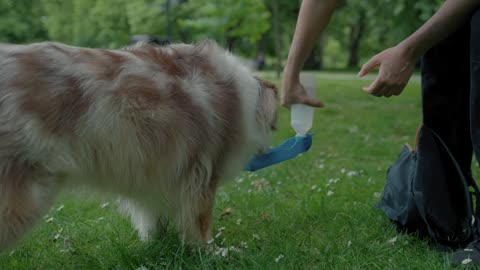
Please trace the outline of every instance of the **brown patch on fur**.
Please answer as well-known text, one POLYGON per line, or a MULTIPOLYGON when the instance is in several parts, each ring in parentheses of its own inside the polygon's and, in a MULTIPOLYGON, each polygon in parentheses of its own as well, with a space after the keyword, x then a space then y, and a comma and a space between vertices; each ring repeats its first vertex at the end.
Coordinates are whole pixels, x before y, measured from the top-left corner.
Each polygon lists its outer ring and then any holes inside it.
POLYGON ((128 62, 128 57, 117 52, 111 50, 101 49, 87 49, 83 48, 79 50, 78 61, 83 62, 90 65, 91 69, 95 70, 96 78, 100 80, 112 81, 116 79, 122 71, 122 67, 128 62))
POLYGON ((87 112, 90 102, 89 98, 84 97, 83 93, 79 84, 74 77, 67 77, 65 82, 67 87, 65 92, 57 95, 50 93, 27 94, 24 98, 23 107, 24 110, 33 114, 41 120, 49 132, 57 134, 73 133, 80 118, 83 115, 87 112))
POLYGON ((100 50, 102 51, 104 56, 106 56, 107 60, 106 60, 102 63, 103 71, 98 76, 99 79, 112 80, 113 80, 118 77, 122 70, 122 66, 127 62, 128 62, 128 57, 125 56, 115 52, 107 50, 100 50))
POLYGON ((78 60, 93 59, 99 58, 96 56, 98 56, 94 49, 84 48, 80 48, 79 51, 78 56, 78 60))
POLYGON ((96 169, 100 168, 100 160, 97 149, 95 148, 93 148, 93 163, 96 169))
POLYGON ((52 42, 45 42, 44 44, 48 46, 50 48, 56 51, 57 52, 61 53, 68 57, 71 57, 73 55, 72 51, 69 50, 64 47, 63 45, 52 42))
POLYGON ((88 109, 91 102, 89 97, 85 97, 80 83, 77 78, 70 76, 60 77, 58 70, 53 67, 43 64, 43 61, 48 61, 48 59, 42 59, 37 53, 31 52, 19 54, 16 57, 20 72, 11 83, 13 87, 23 92, 23 96, 20 105, 22 109, 40 120, 48 132, 59 135, 73 132, 80 118, 88 109))
POLYGON ((160 48, 160 47, 147 44, 143 47, 129 51, 131 53, 144 61, 152 63, 156 67, 161 71, 166 73, 172 76, 176 76, 181 77, 186 76, 188 73, 184 65, 181 65, 175 61, 179 59, 177 59, 160 48))
POLYGON ((8 165, 2 166, 2 170, 0 172, 0 195, 1 199, 6 199, 11 202, 8 204, 20 212, 26 211, 35 206, 29 204, 28 195, 28 190, 24 190, 31 185, 34 178, 41 177, 42 175, 39 171, 37 164, 19 159, 20 158, 12 158, 8 165))
POLYGON ((121 81, 118 82, 119 88, 114 89, 114 93, 127 102, 133 109, 140 110, 155 109, 159 104, 162 100, 161 94, 158 88, 156 83, 152 79, 138 75, 132 75, 127 75, 122 77, 121 81))
POLYGON ((276 99, 278 96, 278 89, 276 85, 272 82, 262 79, 258 77, 255 77, 259 82, 262 88, 262 90, 269 89, 273 91, 275 95, 276 99))
POLYGON ((212 221, 212 217, 211 212, 207 214, 200 214, 198 218, 199 226, 200 231, 201 239, 204 243, 208 242, 211 238, 212 221))
MULTIPOLYGON (((157 151, 167 151, 161 148, 161 142, 165 140, 161 125, 158 121, 153 119, 156 114, 166 113, 160 108, 166 104, 162 103, 162 95, 155 82, 151 79, 138 75, 122 76, 122 80, 118 82, 118 88, 113 90, 114 98, 115 102, 119 104, 123 111, 125 119, 129 122, 132 127, 137 133, 137 137, 141 142, 144 153, 154 153, 157 151)), ((156 165, 146 163, 144 170, 145 176, 150 176, 156 172, 156 165)), ((114 147, 110 145, 111 151, 114 152, 114 147)), ((152 156, 147 159, 153 159, 152 156)))
POLYGON ((181 110, 185 112, 192 112, 196 109, 194 106, 190 96, 183 90, 179 82, 176 81, 172 83, 167 87, 170 93, 171 97, 179 108, 181 110))
POLYGON ((192 70, 206 74, 212 75, 215 69, 207 58, 204 51, 205 45, 197 45, 189 50, 183 51, 177 48, 172 48, 174 60, 177 62, 182 63, 182 65, 188 67, 192 70))
MULTIPOLYGON (((152 176, 158 173, 158 165, 155 161, 158 159, 158 154, 167 155, 176 151, 173 148, 175 145, 176 136, 187 136, 185 135, 175 135, 184 133, 183 127, 187 125, 192 128, 194 121, 201 122, 201 118, 198 115, 198 109, 195 109, 190 98, 181 88, 179 83, 175 82, 168 84, 162 90, 152 79, 138 75, 131 75, 127 76, 122 76, 122 80, 118 82, 118 88, 114 89, 113 92, 116 103, 122 104, 124 116, 137 134, 145 155, 152 155, 145 159, 150 161, 144 164, 143 171, 145 176, 152 176), (172 127, 170 130, 164 127, 172 127)), ((188 150, 191 151, 197 147, 193 143, 188 150)), ((193 134, 191 137, 196 138, 193 134)), ((194 154, 189 153, 189 156, 194 154)))
POLYGON ((169 105, 176 107, 176 110, 178 123, 182 128, 186 127, 186 130, 176 129, 181 133, 189 132, 190 133, 183 136, 188 136, 193 139, 191 140, 187 150, 188 152, 189 168, 193 167, 198 158, 198 154, 202 151, 205 146, 204 143, 210 140, 208 133, 205 129, 209 126, 208 121, 204 113, 203 109, 194 103, 190 95, 182 87, 179 82, 173 82, 168 87, 170 97, 174 103, 169 105), (191 134, 193 131, 197 134, 191 134))
MULTIPOLYGON (((24 181, 26 173, 34 167, 32 166, 25 166, 20 163, 17 159, 13 158, 9 165, 3 166, 0 172, 0 179, 1 179, 0 183, 2 187, 0 190, 1 191, 7 190, 10 191, 14 190, 23 185, 24 185, 23 181, 24 181)), ((8 196, 8 194, 1 194, 3 198, 3 196, 8 196)))
POLYGON ((145 61, 153 64, 159 71, 167 73, 169 75, 179 77, 184 77, 190 74, 194 70, 204 73, 208 73, 213 70, 213 67, 205 55, 205 51, 206 44, 201 44, 187 48, 189 49, 170 47, 164 47, 152 44, 144 44, 126 51, 145 61))
MULTIPOLYGON (((176 50, 175 54, 178 58, 182 58, 188 66, 203 74, 208 79, 208 85, 211 85, 210 94, 213 98, 212 101, 214 110, 220 117, 222 122, 217 126, 219 139, 221 143, 217 146, 215 156, 217 157, 213 165, 213 170, 218 176, 222 173, 216 170, 223 167, 223 163, 226 157, 240 141, 242 136, 240 131, 242 130, 241 117, 241 102, 234 78, 221 78, 220 71, 216 68, 215 63, 211 63, 208 55, 213 45, 208 42, 202 42, 184 51, 176 50)), ((210 184, 216 186, 217 177, 211 179, 216 182, 210 184)))
POLYGON ((17 158, 12 158, 9 164, 4 164, 0 173, 0 207, 0 236, 0 250, 10 247, 27 231, 31 228, 35 221, 43 211, 45 207, 44 203, 48 203, 37 197, 33 196, 31 188, 33 187, 33 181, 37 181, 47 174, 42 173, 37 164, 33 163, 17 158))
POLYGON ((198 216, 198 220, 201 238, 204 243, 208 242, 212 237, 211 232, 212 234, 212 222, 213 224, 212 218, 213 208, 215 196, 215 192, 217 187, 217 183, 218 181, 217 176, 213 175, 210 180, 210 184, 204 192, 203 197, 199 203, 200 207, 200 215, 198 216))
POLYGON ((256 117, 259 122, 269 121, 270 129, 273 131, 277 129, 277 114, 276 103, 272 104, 269 96, 270 93, 267 91, 273 92, 276 101, 278 100, 277 90, 276 85, 270 82, 256 77, 260 85, 259 100, 259 104, 257 108, 257 113, 256 117), (275 111, 269 111, 273 109, 275 111))
POLYGON ((21 73, 16 75, 11 82, 11 86, 20 90, 30 90, 34 91, 34 89, 48 89, 49 84, 46 78, 46 74, 51 73, 47 68, 47 66, 42 63, 44 61, 36 53, 32 52, 26 52, 22 53, 13 54, 19 66, 18 70, 21 70, 21 73))
MULTIPOLYGON (((239 94, 238 96, 238 90, 233 79, 227 79, 219 80, 217 79, 212 82, 214 86, 212 90, 214 98, 213 103, 216 111, 223 118, 223 130, 220 130, 220 126, 218 127, 221 141, 222 143, 218 148, 218 152, 215 156, 217 157, 214 164, 214 170, 218 170, 223 167, 223 163, 227 155, 233 150, 234 146, 239 144, 242 136, 241 132, 242 128, 241 117, 242 113, 239 94)), ((216 172, 220 174, 222 172, 216 172)))

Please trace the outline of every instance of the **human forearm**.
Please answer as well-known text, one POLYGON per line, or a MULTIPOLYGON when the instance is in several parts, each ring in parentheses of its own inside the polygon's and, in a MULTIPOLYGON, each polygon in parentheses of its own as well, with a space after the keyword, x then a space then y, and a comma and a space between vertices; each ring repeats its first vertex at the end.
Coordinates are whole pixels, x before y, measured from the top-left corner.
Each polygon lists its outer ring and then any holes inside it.
POLYGON ((425 24, 410 36, 398 45, 402 48, 415 59, 419 58, 422 55, 429 49, 453 32, 468 18, 468 15, 480 6, 480 0, 447 0, 440 8, 425 24))
POLYGON ((297 21, 295 32, 285 68, 285 76, 298 76, 299 71, 301 70, 308 56, 312 50, 316 41, 327 25, 330 19, 336 4, 337 0, 303 0, 297 21))
POLYGON ((367 74, 375 68, 380 67, 379 72, 375 80, 367 87, 362 88, 364 91, 375 96, 386 96, 399 95, 407 84, 415 68, 415 64, 421 56, 432 47, 440 42, 466 23, 468 19, 480 5, 480 0, 447 0, 440 8, 422 27, 396 46, 389 48, 374 56, 363 66, 358 75, 363 76, 367 74))

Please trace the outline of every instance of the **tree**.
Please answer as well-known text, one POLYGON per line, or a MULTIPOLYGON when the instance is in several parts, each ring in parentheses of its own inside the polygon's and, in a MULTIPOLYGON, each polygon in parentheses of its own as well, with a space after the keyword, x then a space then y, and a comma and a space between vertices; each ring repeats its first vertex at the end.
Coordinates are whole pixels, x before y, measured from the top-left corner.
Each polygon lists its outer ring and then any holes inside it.
POLYGON ((57 0, 43 0, 42 3, 44 7, 45 17, 45 27, 50 38, 57 41, 80 46, 114 48, 123 46, 127 43, 130 31, 127 19, 127 8, 124 0, 104 0, 100 1, 92 0, 73 0, 69 1, 57 0))
POLYGON ((21 43, 30 42, 45 39, 47 34, 43 27, 42 20, 42 11, 38 1, 30 0, 0 0, 0 41, 4 42, 21 43))
POLYGON ((72 18, 73 11, 74 1, 52 0, 42 0, 41 3, 44 13, 44 26, 48 34, 49 38, 56 41, 63 42, 70 44, 73 44, 74 37, 73 28, 73 24, 72 22, 74 18, 72 18))
POLYGON ((184 9, 190 11, 191 17, 189 18, 180 19, 180 27, 186 28, 193 35, 193 39, 213 38, 232 50, 239 41, 253 45, 262 38, 263 33, 269 30, 271 26, 269 22, 270 16, 263 1, 255 0, 245 0, 241 1, 233 0, 191 0, 184 5, 184 9))
POLYGON ((359 62, 362 57, 368 57, 372 56, 372 52, 377 52, 396 44, 405 38, 423 24, 435 11, 441 5, 441 0, 426 0, 422 1, 410 0, 376 0, 366 1, 346 0, 338 9, 334 15, 329 28, 329 34, 334 38, 340 42, 343 51, 348 53, 347 67, 359 67, 359 62))
MULTIPOLYGON (((126 45, 130 36, 142 34, 166 38, 170 28, 173 41, 192 42, 202 39, 212 39, 224 46, 243 56, 264 59, 268 68, 273 66, 267 63, 275 56, 277 71, 279 71, 288 53, 293 35, 301 0, 116 0, 0 0, 0 41, 6 42, 23 43, 48 39, 78 46, 116 48, 126 45)), ((444 0, 371 0, 367 1, 349 0, 340 0, 339 6, 325 32, 319 40, 307 61, 305 68, 320 69, 323 64, 338 67, 357 67, 373 54, 394 45, 410 34, 431 16, 444 0)))
POLYGON ((109 48, 116 48, 125 46, 128 42, 130 34, 129 18, 127 16, 127 7, 124 1, 114 0, 104 0, 102 1, 97 1, 91 12, 93 21, 96 25, 96 29, 95 42, 96 44, 105 46, 109 48))

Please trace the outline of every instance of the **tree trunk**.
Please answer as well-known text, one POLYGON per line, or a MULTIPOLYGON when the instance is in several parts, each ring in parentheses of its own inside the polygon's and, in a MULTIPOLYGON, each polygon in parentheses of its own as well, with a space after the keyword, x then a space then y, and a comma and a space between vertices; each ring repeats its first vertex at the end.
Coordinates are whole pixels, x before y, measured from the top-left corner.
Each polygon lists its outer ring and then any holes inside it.
POLYGON ((324 49, 325 37, 324 39, 325 34, 322 34, 318 40, 318 42, 312 50, 310 54, 306 60, 303 68, 306 70, 321 70, 323 67, 323 57, 324 49))
POLYGON ((276 75, 278 80, 280 77, 281 70, 282 66, 281 61, 282 63, 281 48, 281 43, 279 15, 278 0, 272 0, 273 15, 274 35, 275 43, 276 65, 276 75))
POLYGON ((361 39, 362 38, 365 31, 365 11, 360 11, 358 19, 356 23, 351 25, 350 28, 350 39, 349 52, 348 67, 353 68, 359 67, 358 66, 359 59, 358 54, 358 52, 361 39))
POLYGON ((234 46, 236 39, 237 38, 231 37, 227 37, 226 39, 227 47, 228 51, 233 52, 234 46))
POLYGON ((255 64, 255 68, 258 70, 263 70, 265 66, 266 47, 267 39, 267 33, 265 33, 261 36, 263 37, 258 41, 257 46, 257 51, 255 64))

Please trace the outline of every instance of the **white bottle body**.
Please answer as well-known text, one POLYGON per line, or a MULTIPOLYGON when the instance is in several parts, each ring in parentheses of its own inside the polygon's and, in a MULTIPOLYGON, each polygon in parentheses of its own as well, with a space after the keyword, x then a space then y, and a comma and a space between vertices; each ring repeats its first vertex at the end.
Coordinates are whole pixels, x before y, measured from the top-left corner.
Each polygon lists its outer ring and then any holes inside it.
MULTIPOLYGON (((314 107, 309 106, 301 104, 291 104, 291 127, 296 131, 296 136, 304 136, 312 127, 313 123, 314 111, 314 107)), ((315 98, 316 92, 315 78, 312 74, 308 79, 306 78, 302 80, 302 85, 304 86, 308 96, 311 98, 315 98)))

